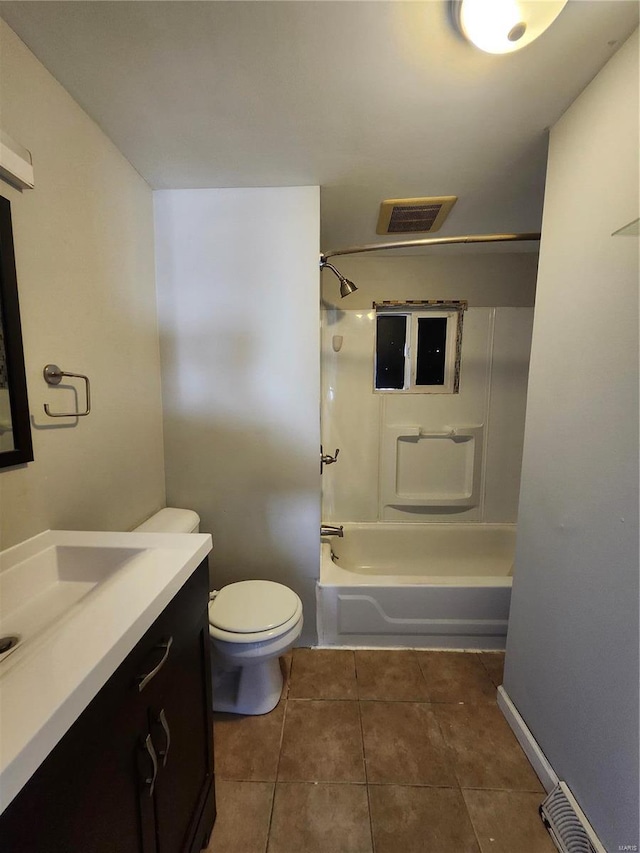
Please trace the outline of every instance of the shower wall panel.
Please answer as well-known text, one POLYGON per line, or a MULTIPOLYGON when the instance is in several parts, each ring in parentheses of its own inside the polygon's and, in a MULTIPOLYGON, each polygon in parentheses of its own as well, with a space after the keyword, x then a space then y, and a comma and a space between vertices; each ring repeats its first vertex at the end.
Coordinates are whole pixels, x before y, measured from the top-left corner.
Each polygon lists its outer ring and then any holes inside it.
MULTIPOLYGON (((375 392, 373 386, 375 311, 328 309, 322 312, 322 434, 325 450, 332 452, 340 447, 339 463, 325 469, 323 476, 323 517, 327 522, 358 521, 511 522, 516 521, 528 366, 533 308, 469 308, 464 318, 460 394, 411 394, 375 392), (480 485, 466 506, 464 501, 443 499, 442 505, 415 506, 415 501, 387 500, 389 466, 397 464, 396 447, 384 439, 401 425, 417 436, 478 429, 475 451, 480 467, 480 485)), ((447 467, 439 465, 437 471, 425 464, 423 472, 415 474, 413 487, 426 493, 447 493, 447 467)), ((450 454, 453 463, 450 474, 452 496, 463 473, 456 468, 458 456, 466 465, 474 465, 465 455, 450 454)))

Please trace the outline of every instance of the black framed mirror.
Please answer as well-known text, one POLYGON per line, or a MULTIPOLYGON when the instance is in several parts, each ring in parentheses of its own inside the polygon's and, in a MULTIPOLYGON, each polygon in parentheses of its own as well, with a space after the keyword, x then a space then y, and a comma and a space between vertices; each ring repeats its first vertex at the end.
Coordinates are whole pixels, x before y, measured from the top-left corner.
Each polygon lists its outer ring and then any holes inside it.
POLYGON ((10 202, 0 195, 0 469, 33 461, 33 455, 19 308, 10 202))

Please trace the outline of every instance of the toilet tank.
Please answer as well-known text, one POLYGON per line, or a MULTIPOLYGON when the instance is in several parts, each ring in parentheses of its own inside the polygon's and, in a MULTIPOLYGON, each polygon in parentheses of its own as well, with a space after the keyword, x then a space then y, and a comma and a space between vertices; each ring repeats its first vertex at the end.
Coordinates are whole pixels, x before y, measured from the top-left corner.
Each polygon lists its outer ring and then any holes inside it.
POLYGON ((199 532, 200 519, 197 513, 192 510, 168 507, 157 512, 139 526, 135 528, 133 532, 172 533, 195 533, 199 532))

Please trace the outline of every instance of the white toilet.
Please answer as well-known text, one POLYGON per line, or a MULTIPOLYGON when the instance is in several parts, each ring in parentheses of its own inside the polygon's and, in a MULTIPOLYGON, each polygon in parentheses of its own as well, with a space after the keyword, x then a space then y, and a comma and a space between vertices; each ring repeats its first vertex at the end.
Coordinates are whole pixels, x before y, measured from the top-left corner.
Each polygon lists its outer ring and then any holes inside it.
MULTIPOLYGON (((230 584, 212 593, 209 605, 209 630, 212 646, 213 710, 246 715, 258 715, 268 713, 276 706, 282 693, 283 677, 278 658, 290 650, 302 631, 303 623, 302 601, 292 590, 282 584, 263 580, 248 580, 230 584)), ((194 511, 172 508, 164 508, 136 528, 135 532, 195 533, 199 531, 199 517, 194 511)))
POLYGON ((214 710, 249 715, 267 714, 277 705, 282 692, 283 680, 279 657, 290 650, 302 631, 303 623, 302 602, 294 592, 282 584, 263 580, 250 580, 230 584, 215 593, 209 605, 209 631, 213 647, 212 669, 213 677, 214 710))

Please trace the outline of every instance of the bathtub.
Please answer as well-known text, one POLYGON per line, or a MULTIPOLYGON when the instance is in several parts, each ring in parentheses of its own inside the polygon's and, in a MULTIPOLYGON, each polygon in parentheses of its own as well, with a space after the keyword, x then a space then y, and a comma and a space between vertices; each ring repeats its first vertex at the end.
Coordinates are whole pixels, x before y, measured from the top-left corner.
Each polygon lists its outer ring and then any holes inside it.
POLYGON ((382 523, 344 523, 344 537, 323 537, 321 543, 321 564, 317 592, 319 644, 325 646, 370 647, 406 647, 468 649, 504 649, 510 603, 516 528, 514 524, 444 523, 382 523))

